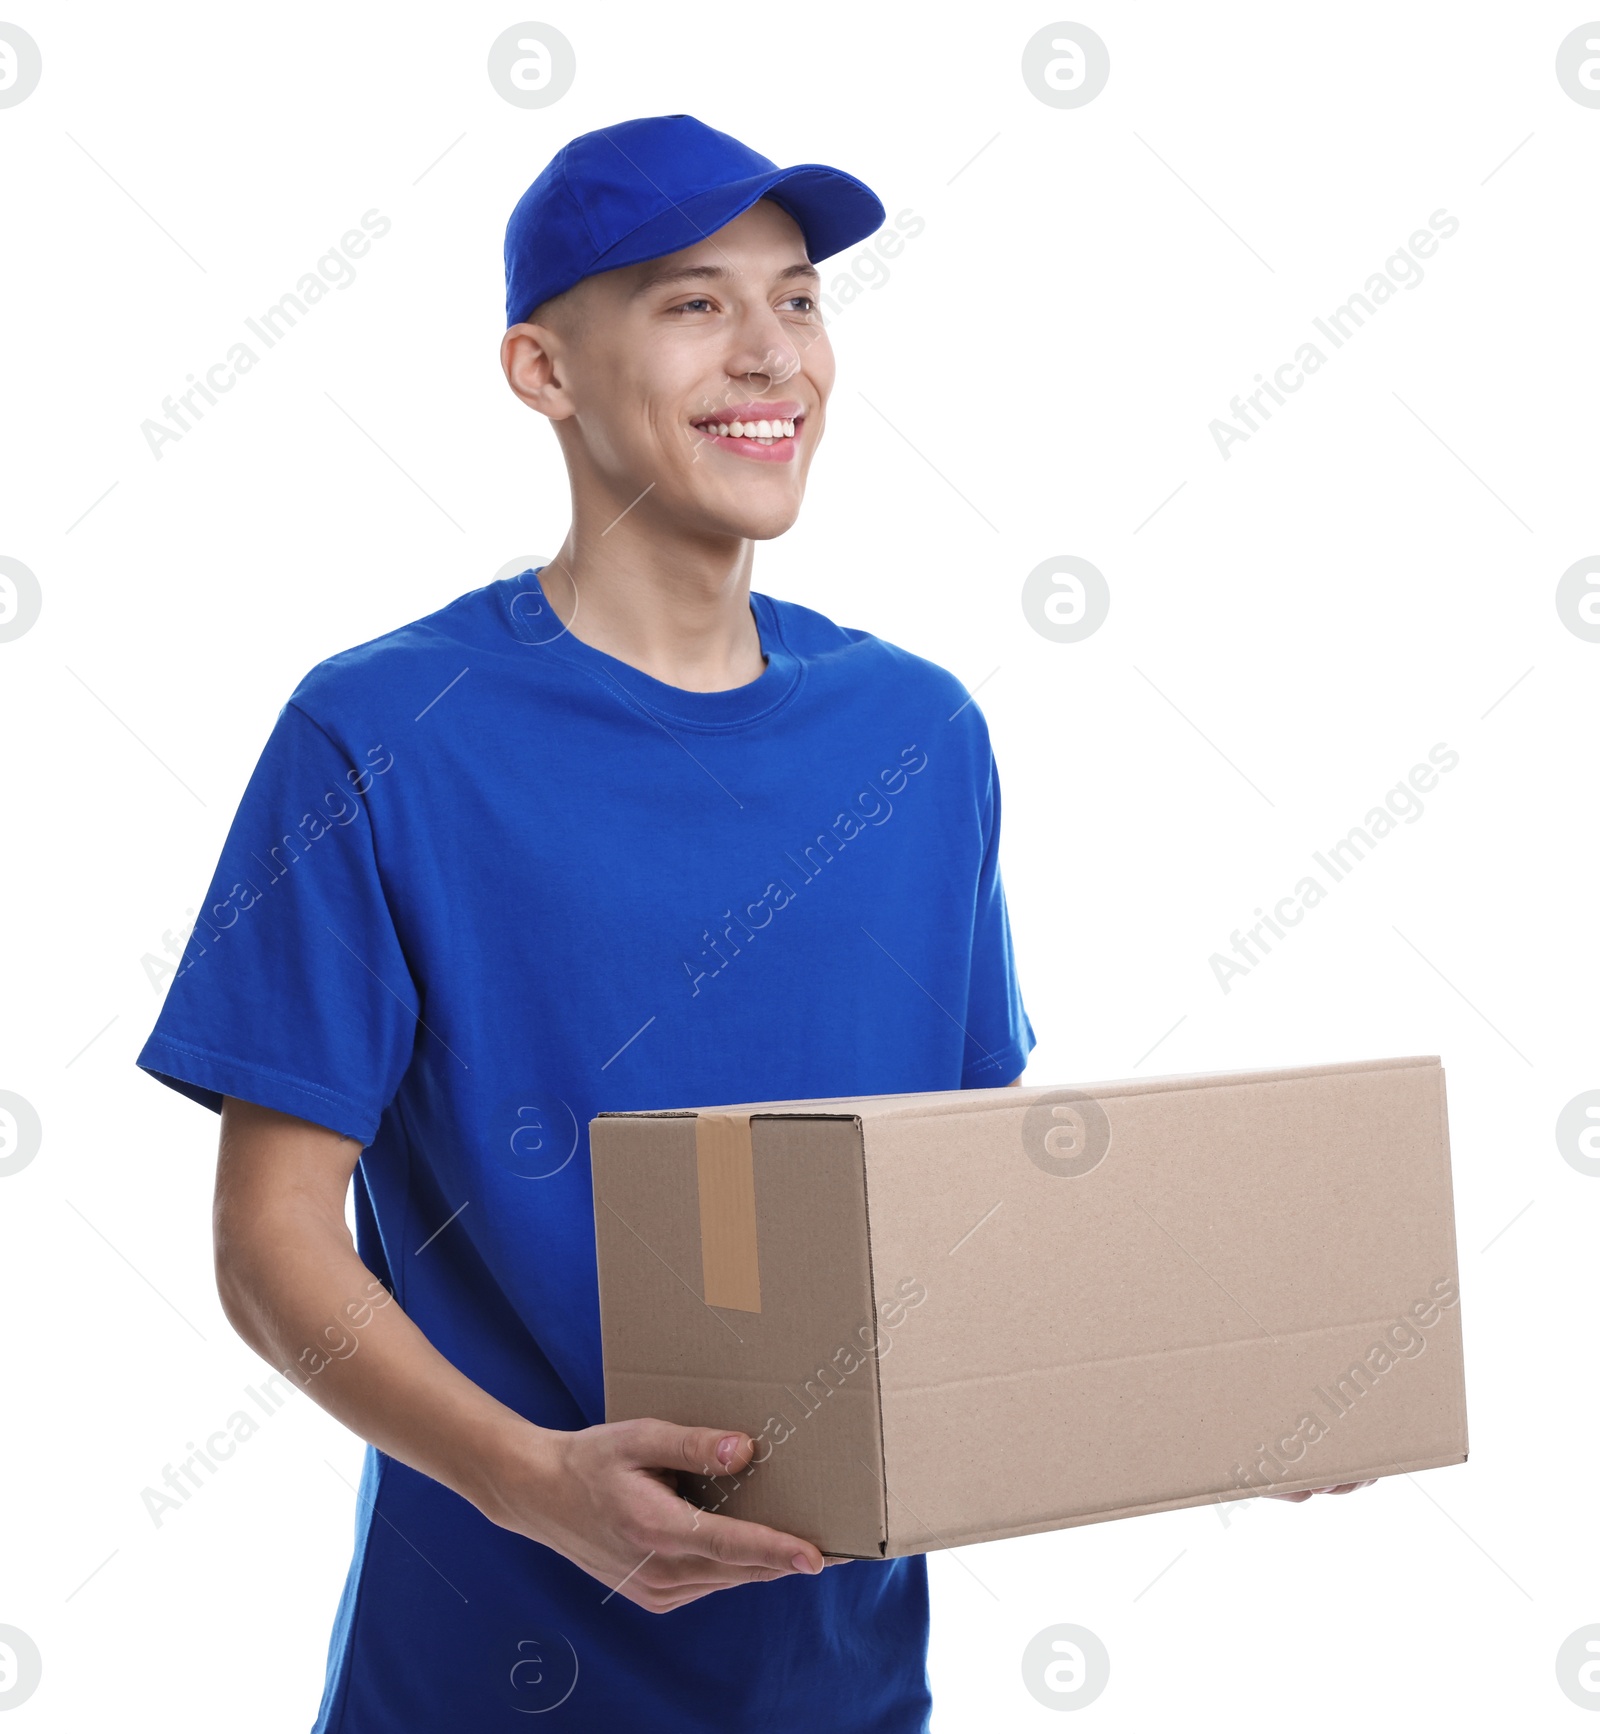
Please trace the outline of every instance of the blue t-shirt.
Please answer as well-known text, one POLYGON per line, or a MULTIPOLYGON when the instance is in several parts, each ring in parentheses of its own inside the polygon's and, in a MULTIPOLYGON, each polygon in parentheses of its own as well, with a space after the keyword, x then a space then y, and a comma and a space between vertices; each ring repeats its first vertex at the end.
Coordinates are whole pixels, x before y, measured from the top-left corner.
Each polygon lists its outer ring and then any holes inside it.
MULTIPOLYGON (((751 593, 766 662, 758 679, 729 691, 695 692, 665 684, 565 632, 531 572, 472 591, 427 617, 317 665, 281 711, 240 804, 202 910, 139 1066, 215 1111, 226 1094, 302 1117, 358 1140, 357 1251, 434 1345, 472 1380, 540 1426, 573 1430, 605 1420, 587 1124, 598 1111, 1003 1085, 1020 1075, 1035 1039, 1019 991, 998 860, 1000 789, 984 717, 954 676, 929 661, 802 606, 751 593)), ((759 1728, 763 1734, 912 1734, 928 1720, 926 1560, 862 1561, 713 1593, 665 1615, 644 1611, 550 1549, 498 1527, 451 1490, 368 1448, 351 1567, 335 1620, 317 1734, 526 1728, 532 1710, 553 1730, 759 1728)))

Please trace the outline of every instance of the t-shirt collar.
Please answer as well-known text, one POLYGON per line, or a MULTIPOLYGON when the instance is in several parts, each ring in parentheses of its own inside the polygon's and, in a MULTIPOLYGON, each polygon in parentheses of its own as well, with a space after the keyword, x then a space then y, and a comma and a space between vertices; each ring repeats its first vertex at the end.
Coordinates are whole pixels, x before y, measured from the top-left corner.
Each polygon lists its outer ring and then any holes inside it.
POLYGON ((692 727, 716 729, 744 725, 765 715, 789 699, 804 672, 801 662, 784 642, 772 599, 752 590, 749 598, 767 664, 759 677, 743 685, 720 691, 701 692, 673 686, 583 641, 565 628, 538 581, 543 568, 531 569, 500 582, 505 618, 511 635, 520 643, 587 670, 604 684, 612 681, 633 700, 664 720, 692 727))

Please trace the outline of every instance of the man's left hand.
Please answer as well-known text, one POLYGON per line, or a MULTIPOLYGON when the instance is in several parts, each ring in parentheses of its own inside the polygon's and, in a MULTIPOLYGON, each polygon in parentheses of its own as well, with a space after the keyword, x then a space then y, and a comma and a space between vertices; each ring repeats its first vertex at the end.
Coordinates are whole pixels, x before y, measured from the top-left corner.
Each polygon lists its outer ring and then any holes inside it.
POLYGON ((1314 1489, 1277 1494, 1268 1494, 1263 1496, 1293 1502, 1300 1502, 1309 1498, 1314 1494, 1345 1494, 1363 1487, 1373 1485, 1375 1478, 1369 1480, 1314 1489))

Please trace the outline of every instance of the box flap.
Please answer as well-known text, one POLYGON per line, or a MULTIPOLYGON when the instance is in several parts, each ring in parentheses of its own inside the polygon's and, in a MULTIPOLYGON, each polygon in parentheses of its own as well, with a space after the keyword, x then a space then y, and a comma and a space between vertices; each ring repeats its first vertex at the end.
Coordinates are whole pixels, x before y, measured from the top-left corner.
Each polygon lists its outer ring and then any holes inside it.
MULTIPOLYGON (((919 1116, 952 1108, 969 1113, 993 1104, 1010 1108, 1023 1101, 1056 1093, 1064 1086, 997 1086, 999 1087, 715 1104, 651 1110, 606 1110, 598 1118, 640 1117, 647 1118, 690 1116, 700 1113, 743 1114, 748 1116, 824 1118, 845 1114, 875 1119, 910 1113, 919 1116)), ((1413 1067, 1439 1067, 1439 1055, 1373 1059, 1283 1068, 1163 1075, 1142 1079, 1079 1084, 1070 1087, 1097 1097, 1141 1094, 1170 1089, 1194 1089, 1261 1081, 1276 1081, 1413 1067)))

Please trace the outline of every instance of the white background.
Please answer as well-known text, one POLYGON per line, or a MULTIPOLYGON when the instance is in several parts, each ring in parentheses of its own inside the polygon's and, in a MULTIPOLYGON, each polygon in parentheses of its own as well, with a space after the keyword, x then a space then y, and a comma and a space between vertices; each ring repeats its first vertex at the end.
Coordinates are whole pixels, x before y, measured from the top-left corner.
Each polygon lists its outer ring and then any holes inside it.
POLYGON ((687 110, 778 160, 836 163, 926 226, 832 325, 840 376, 801 522, 757 557, 755 587, 903 643, 978 687, 1004 777, 1004 873, 1036 1048, 1029 1084, 1437 1052, 1449 1072, 1472 1460, 1343 1498, 1190 1510, 931 1556, 936 1729, 1056 1727, 1021 1685, 1022 1648, 1046 1624, 1085 1624, 1109 1647, 1111 1685, 1082 1715, 1102 1727, 1374 1728, 1585 1725, 1555 1683, 1557 1645, 1600 1615, 1592 1464, 1599 1183, 1560 1159, 1555 1116, 1600 1079, 1595 1016, 1596 700, 1600 653, 1557 618, 1556 579, 1596 547, 1595 199, 1600 119, 1556 83, 1556 46, 1588 16, 1567 6, 1098 4, 1079 14, 1110 47, 1110 83, 1082 109, 1047 107, 1022 82, 1022 45, 1062 13, 1001 3, 952 14, 856 5, 689 10, 632 4, 542 12, 575 46, 577 81, 551 109, 511 107, 485 74, 489 42, 528 14, 498 8, 9 6, 44 55, 37 92, 0 116, 4 402, 0 552, 30 566, 45 596, 38 625, 0 650, 7 882, 0 1080, 42 1116, 40 1157, 0 1184, 0 1303, 6 1323, 0 1616, 39 1644, 45 1678, 16 1729, 309 1727, 352 1530, 358 1442, 299 1397, 158 1531, 139 1491, 224 1420, 262 1369, 218 1311, 208 1249, 215 1121, 133 1067, 160 1000, 142 961, 187 922, 277 707, 315 661, 417 616, 562 540, 567 496, 553 438, 501 379, 503 222, 523 188, 569 136, 634 115, 687 110), (393 221, 360 268, 158 461, 139 428, 374 206, 393 221), (1207 961, 1442 740, 1460 765, 1260 966, 1222 992, 1207 961), (1460 230, 1256 435, 1221 458, 1207 427, 1442 208, 1460 230), (1049 643, 1022 614, 1024 576, 1060 553, 1093 561, 1112 593, 1108 622, 1081 644, 1049 643))

